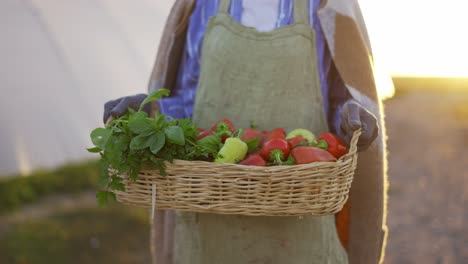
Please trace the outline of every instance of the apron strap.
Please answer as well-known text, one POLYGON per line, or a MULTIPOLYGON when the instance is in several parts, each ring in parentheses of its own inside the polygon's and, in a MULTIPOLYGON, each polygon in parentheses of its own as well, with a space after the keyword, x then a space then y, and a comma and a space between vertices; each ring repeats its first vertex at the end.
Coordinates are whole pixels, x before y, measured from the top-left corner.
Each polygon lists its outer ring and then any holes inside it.
POLYGON ((231 1, 232 0, 221 0, 218 12, 222 13, 226 13, 229 14, 229 9, 231 1))
POLYGON ((301 24, 305 24, 309 25, 309 17, 308 0, 295 0, 293 1, 294 7, 294 23, 301 24))

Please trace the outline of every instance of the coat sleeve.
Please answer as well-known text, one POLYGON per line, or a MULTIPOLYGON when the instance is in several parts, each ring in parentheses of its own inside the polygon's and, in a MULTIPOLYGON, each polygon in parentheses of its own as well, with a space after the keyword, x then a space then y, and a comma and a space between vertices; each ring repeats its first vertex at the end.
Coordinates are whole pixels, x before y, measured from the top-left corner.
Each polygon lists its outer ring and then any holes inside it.
POLYGON ((200 68, 202 44, 209 18, 213 16, 218 12, 219 0, 198 0, 191 14, 186 34, 186 39, 183 51, 179 62, 175 61, 172 63, 179 63, 176 83, 173 89, 170 97, 163 98, 158 101, 159 111, 169 116, 176 118, 191 118, 195 101, 195 97, 200 75, 200 68))
MULTIPOLYGON (((175 88, 181 60, 185 44, 189 18, 195 5, 195 0, 176 0, 166 21, 165 27, 161 36, 158 50, 152 72, 151 73, 148 85, 148 91, 150 92, 162 87, 172 91, 175 88)), ((152 105, 153 111, 158 109, 156 102, 155 101, 152 105)))
POLYGON ((373 113, 377 118, 380 131, 379 136, 366 151, 359 153, 359 160, 350 192, 349 203, 349 247, 348 252, 350 264, 358 264, 363 263, 374 264, 383 262, 387 229, 386 224, 386 205, 387 181, 386 172, 387 168, 386 155, 386 137, 382 105, 377 93, 374 77, 372 56, 370 44, 360 8, 357 0, 323 0, 318 14, 321 25, 338 74, 354 100, 373 113))

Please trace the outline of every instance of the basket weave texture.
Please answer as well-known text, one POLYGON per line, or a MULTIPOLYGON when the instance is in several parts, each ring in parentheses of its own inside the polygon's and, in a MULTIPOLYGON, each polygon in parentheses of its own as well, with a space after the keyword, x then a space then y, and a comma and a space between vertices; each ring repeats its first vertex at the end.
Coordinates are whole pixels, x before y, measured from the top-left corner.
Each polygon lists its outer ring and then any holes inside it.
POLYGON ((161 176, 157 170, 149 170, 140 172, 135 182, 123 175, 126 188, 124 192, 116 191, 117 200, 124 204, 141 207, 152 207, 152 185, 156 184, 156 208, 197 212, 204 213, 229 214, 257 216, 328 215, 339 212, 347 200, 357 163, 357 141, 362 131, 358 130, 354 134, 350 144, 349 153, 343 156, 336 162, 317 162, 309 164, 286 166, 258 167, 200 161, 192 161, 176 160, 172 163, 166 163, 166 176, 161 176))

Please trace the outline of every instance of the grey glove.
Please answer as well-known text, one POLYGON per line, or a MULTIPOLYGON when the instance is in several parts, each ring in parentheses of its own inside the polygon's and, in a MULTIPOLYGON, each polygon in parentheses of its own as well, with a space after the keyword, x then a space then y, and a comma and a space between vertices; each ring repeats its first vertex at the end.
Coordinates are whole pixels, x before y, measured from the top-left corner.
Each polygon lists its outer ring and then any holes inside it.
POLYGON ((350 142, 351 139, 355 130, 362 128, 362 133, 360 137, 357 145, 358 151, 362 151, 367 149, 377 137, 379 133, 379 129, 376 117, 370 112, 354 100, 350 100, 343 105, 341 115, 341 127, 340 127, 342 135, 346 141, 346 142, 350 142))
MULTIPOLYGON (((127 112, 129 107, 130 108, 135 110, 139 110, 140 104, 144 101, 147 96, 146 94, 138 94, 136 95, 128 96, 120 98, 115 100, 109 101, 104 105, 104 109, 103 122, 106 123, 110 116, 117 118, 123 115, 127 112)), ((147 103, 142 110, 150 114, 151 110, 151 104, 147 103)))

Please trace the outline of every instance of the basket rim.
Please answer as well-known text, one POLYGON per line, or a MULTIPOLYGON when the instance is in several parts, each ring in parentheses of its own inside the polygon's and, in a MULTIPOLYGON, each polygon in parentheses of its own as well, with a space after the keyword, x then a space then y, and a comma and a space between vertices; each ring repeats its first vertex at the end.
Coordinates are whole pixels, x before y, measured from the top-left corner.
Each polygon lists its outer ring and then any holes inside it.
MULTIPOLYGON (((242 171, 249 172, 262 172, 266 173, 273 172, 281 172, 295 170, 301 170, 329 165, 340 166, 345 163, 347 159, 351 158, 355 153, 346 154, 347 157, 342 156, 339 160, 331 162, 316 162, 305 164, 294 165, 272 166, 249 166, 237 164, 229 163, 218 163, 206 161, 192 160, 180 160, 176 159, 171 163, 166 161, 166 166, 175 166, 184 164, 187 165, 189 164, 195 167, 200 166, 209 166, 214 169, 217 167, 232 170, 242 171)), ((152 174, 154 171, 159 173, 159 169, 143 169, 139 172, 145 174, 147 173, 152 174)))

